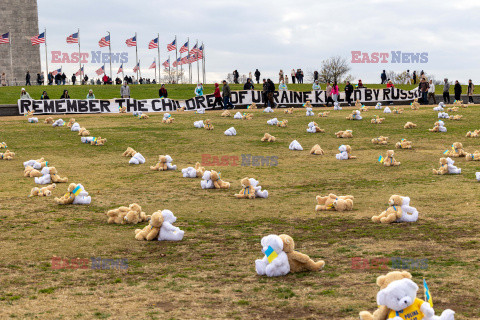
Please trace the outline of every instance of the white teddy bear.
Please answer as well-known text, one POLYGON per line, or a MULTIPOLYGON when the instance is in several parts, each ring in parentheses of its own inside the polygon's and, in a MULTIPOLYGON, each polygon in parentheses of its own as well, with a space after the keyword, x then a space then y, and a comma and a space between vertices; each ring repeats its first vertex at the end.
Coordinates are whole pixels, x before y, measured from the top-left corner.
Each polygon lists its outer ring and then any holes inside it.
POLYGON ((182 240, 184 235, 184 231, 177 227, 172 225, 178 219, 174 215, 170 210, 162 210, 162 215, 164 219, 159 233, 158 240, 161 241, 178 241, 182 240))
POLYGON ((262 252, 266 255, 261 259, 257 259, 255 262, 256 271, 258 275, 266 275, 270 277, 286 275, 290 272, 290 267, 286 253, 283 250, 283 241, 279 236, 275 235, 269 235, 261 238, 262 252))
POLYGON ((314 116, 314 112, 311 110, 314 110, 310 107, 307 107, 306 110, 306 116, 314 116))
POLYGON ((203 108, 199 108, 201 109, 198 109, 194 112, 197 114, 205 114, 205 109, 203 108))
POLYGON ((266 190, 262 190, 261 191, 262 187, 258 185, 260 183, 256 180, 257 179, 251 178, 249 180, 252 187, 254 188, 255 192, 255 196, 261 198, 268 198, 268 191, 266 190))
POLYGON ((227 136, 235 136, 237 134, 235 128, 233 127, 231 127, 225 131, 224 134, 227 136))
POLYGON ((476 177, 477 181, 480 181, 480 172, 476 172, 476 177))
POLYGON ((96 137, 87 136, 89 137, 81 137, 81 142, 84 143, 89 144, 96 139, 94 138, 96 137))
POLYGON ((142 111, 133 111, 132 114, 134 116, 141 116, 142 115, 142 111))
POLYGON ((454 165, 455 161, 454 161, 449 157, 448 156, 447 161, 448 173, 451 174, 461 174, 461 168, 459 168, 454 165))
POLYGON ((205 171, 202 177, 201 184, 201 188, 204 189, 213 189, 214 187, 213 181, 211 179, 211 172, 209 171, 205 171))
POLYGON ((233 118, 236 119, 242 119, 242 114, 239 112, 237 112, 234 116, 233 118))
POLYGON ((194 127, 197 128, 204 128, 204 124, 203 120, 198 120, 200 121, 195 121, 194 123, 194 127))
POLYGON ((277 125, 278 121, 278 119, 276 118, 274 118, 267 121, 268 126, 269 125, 272 125, 273 126, 277 125))
POLYGON ((88 195, 88 192, 86 192, 84 187, 80 184, 77 184, 77 187, 80 187, 81 190, 79 194, 75 196, 74 200, 72 204, 85 205, 87 205, 91 203, 91 196, 88 195))
POLYGON ((166 112, 163 116, 163 120, 165 121, 171 117, 171 114, 167 113, 166 112))
POLYGON ((395 222, 416 222, 418 219, 418 212, 416 208, 409 205, 410 203, 410 198, 408 197, 402 197, 402 203, 401 207, 402 213, 401 217, 395 222))
MULTIPOLYGON (((30 160, 23 163, 23 164, 25 168, 28 166, 30 166, 37 170, 39 170, 43 167, 41 167, 41 163, 36 161, 37 160, 30 160)), ((48 164, 48 162, 46 162, 46 167, 48 164)))
POLYGON ((447 132, 447 128, 444 126, 445 124, 444 122, 440 120, 439 122, 438 120, 439 126, 439 132, 447 132))
POLYGON ((316 130, 316 123, 312 121, 312 123, 311 121, 308 125, 308 128, 305 130, 309 133, 314 133, 318 132, 316 130))
POLYGON ((55 121, 52 125, 52 127, 58 127, 63 126, 65 125, 65 121, 64 123, 63 119, 59 119, 55 121))
POLYGON ((337 154, 336 155, 336 159, 339 160, 348 160, 348 155, 347 150, 345 145, 342 145, 337 149, 341 152, 337 154))
POLYGON ((388 106, 384 108, 383 113, 391 113, 391 110, 388 106))
POLYGON ((188 178, 196 178, 197 176, 197 172, 195 168, 193 167, 186 167, 188 168, 183 168, 182 171, 183 177, 188 178))
POLYGON ((177 166, 176 165, 172 165, 173 158, 172 160, 171 156, 167 155, 165 156, 166 158, 167 170, 176 170, 177 168, 177 166))
POLYGON ((440 119, 442 118, 449 119, 449 117, 448 113, 444 112, 439 112, 438 114, 438 118, 440 119))
POLYGON ((334 102, 334 110, 342 110, 342 109, 338 102, 334 102))
POLYGON ((41 171, 41 172, 43 176, 41 177, 35 177, 35 183, 38 184, 44 185, 45 184, 50 184, 51 182, 51 177, 50 172, 48 167, 44 167, 41 171))
POLYGON ((435 316, 435 312, 428 302, 426 302, 416 297, 417 296, 418 286, 411 280, 405 277, 404 279, 393 281, 385 288, 379 291, 377 295, 377 304, 385 306, 390 310, 388 317, 388 319, 399 320, 421 319, 428 320, 454 320, 455 311, 448 309, 444 310, 441 316, 435 316))
POLYGON ((33 118, 28 118, 28 122, 31 123, 38 123, 38 118, 36 117, 31 117, 33 118))
POLYGON ((137 152, 132 157, 129 162, 129 164, 134 164, 138 165, 139 164, 143 164, 145 163, 145 159, 141 154, 137 152))
POLYGON ((289 146, 289 149, 295 151, 302 151, 303 149, 303 148, 297 140, 293 140, 289 146))
POLYGON ((361 116, 361 112, 358 110, 354 110, 356 111, 352 114, 353 116, 353 120, 361 120, 364 118, 361 116))
POLYGON ((382 109, 382 104, 379 102, 378 102, 375 107, 375 109, 379 110, 382 109))
POLYGON ((71 127, 71 131, 76 132, 78 132, 80 130, 80 126, 79 123, 75 122, 71 127))
POLYGON ((434 107, 433 110, 436 111, 444 111, 444 103, 442 102, 440 102, 437 107, 434 107))
POLYGON ((268 107, 264 109, 263 112, 268 113, 272 113, 275 111, 270 107, 268 107))

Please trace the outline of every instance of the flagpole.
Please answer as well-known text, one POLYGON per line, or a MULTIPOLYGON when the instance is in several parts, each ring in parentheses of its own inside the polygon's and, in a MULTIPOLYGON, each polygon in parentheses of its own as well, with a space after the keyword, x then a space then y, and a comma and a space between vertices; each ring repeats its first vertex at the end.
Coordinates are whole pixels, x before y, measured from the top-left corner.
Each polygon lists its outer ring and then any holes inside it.
POLYGON ((191 83, 191 64, 189 60, 190 60, 190 59, 189 55, 190 57, 189 42, 189 36, 187 39, 187 55, 188 61, 187 61, 189 68, 189 73, 188 80, 189 78, 189 83, 191 83))
POLYGON ((140 77, 139 79, 137 75, 138 80, 139 84, 140 82, 141 74, 140 65, 140 61, 138 63, 138 67, 137 74, 139 73, 140 77))
POLYGON ((200 73, 199 69, 198 54, 199 51, 198 50, 199 50, 198 45, 198 38, 197 40, 197 44, 196 42, 197 48, 197 53, 195 54, 197 54, 196 58, 197 66, 197 85, 200 81, 200 73))
POLYGON ((204 51, 205 53, 205 47, 203 41, 202 43, 202 65, 203 77, 203 81, 204 85, 206 83, 205 66, 205 56, 204 51))
MULTIPOLYGON (((157 33, 157 41, 158 57, 158 62, 160 63, 161 62, 160 57, 160 48, 159 33, 157 33)), ((161 80, 161 76, 160 71, 161 73, 161 69, 160 64, 158 68, 159 69, 158 76, 158 84, 160 84, 161 80)))
MULTIPOLYGON (((182 53, 180 53, 180 62, 181 70, 180 74, 182 75, 183 73, 183 64, 181 63, 182 53)), ((180 81, 181 79, 183 84, 183 81, 182 76, 180 76, 180 81)), ((178 66, 178 61, 177 64, 178 66)))
POLYGON ((45 54, 46 58, 45 56, 46 62, 46 75, 48 79, 48 61, 47 44, 46 28, 44 29, 45 43, 45 54))
MULTIPOLYGON (((137 33, 135 33, 136 47, 136 62, 138 66, 138 44, 137 33)), ((139 81, 139 70, 137 70, 137 78, 139 81)))
POLYGON ((169 64, 168 62, 169 68, 169 81, 171 81, 171 65, 170 60, 170 56, 169 54, 168 60, 169 64))
POLYGON ((109 40, 110 38, 109 45, 109 54, 110 70, 110 77, 112 80, 112 65, 111 61, 112 63, 111 47, 111 36, 109 31, 106 32, 109 34, 109 40))
POLYGON ((12 39, 13 37, 11 31, 9 34, 9 43, 10 59, 11 70, 12 86, 13 84, 13 78, 14 80, 13 73, 13 63, 12 46, 12 39))
POLYGON ((178 85, 178 61, 177 63, 178 57, 178 47, 177 38, 175 34, 175 42, 176 58, 176 82, 178 85))
POLYGON ((155 60, 156 60, 154 57, 155 67, 155 78, 156 80, 157 72, 157 64, 155 60))

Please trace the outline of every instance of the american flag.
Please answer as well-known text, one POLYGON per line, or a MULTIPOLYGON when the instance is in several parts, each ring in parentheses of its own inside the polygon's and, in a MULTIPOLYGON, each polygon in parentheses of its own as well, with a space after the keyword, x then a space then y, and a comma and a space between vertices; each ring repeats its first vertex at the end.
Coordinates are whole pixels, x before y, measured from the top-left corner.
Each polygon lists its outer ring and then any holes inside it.
POLYGON ((5 34, 0 35, 0 44, 9 43, 10 43, 9 33, 5 33, 5 34))
POLYGON ((150 69, 155 69, 156 67, 156 62, 155 59, 149 68, 150 69))
POLYGON ((126 43, 128 47, 132 47, 137 46, 136 36, 133 37, 126 40, 126 43))
POLYGON ((158 37, 154 39, 149 42, 149 44, 148 48, 150 49, 154 49, 158 48, 158 43, 159 39, 158 37))
POLYGON ((45 43, 45 32, 41 33, 41 34, 31 37, 31 41, 32 45, 37 45, 43 43, 45 43))
POLYGON ((179 65, 180 65, 181 58, 178 58, 177 60, 173 62, 172 66, 175 67, 179 65))
POLYGON ((110 35, 108 35, 106 36, 101 38, 99 42, 99 46, 102 47, 110 46, 110 35))
POLYGON ((180 48, 179 52, 181 53, 188 52, 188 48, 189 44, 188 41, 180 48))
POLYGON ((199 59, 202 59, 203 57, 203 45, 198 49, 197 53, 199 57, 199 59))
POLYGON ((123 63, 122 63, 118 70, 117 74, 124 72, 123 71, 123 63))
POLYGON ((105 73, 105 65, 102 66, 102 67, 97 70, 96 69, 96 74, 99 75, 101 75, 105 73))
POLYGON ((79 41, 79 34, 78 32, 73 34, 72 34, 66 38, 66 42, 70 44, 74 43, 78 43, 79 41))
POLYGON ((62 68, 61 68, 54 70, 52 73, 53 76, 58 75, 56 74, 62 73, 62 68))
POLYGON ((166 68, 170 67, 170 62, 168 58, 164 63, 161 64, 166 68))
POLYGON ((198 51, 197 44, 195 44, 195 45, 191 50, 190 52, 194 54, 198 51))
POLYGON ((140 62, 138 62, 136 66, 133 68, 133 72, 136 72, 140 70, 140 62))
POLYGON ((172 51, 176 49, 176 40, 172 41, 174 42, 168 44, 167 46, 167 50, 170 51, 172 51))
POLYGON ((81 67, 76 73, 76 74, 74 75, 79 76, 84 73, 84 67, 81 67))
POLYGON ((180 63, 181 65, 186 64, 190 63, 189 62, 189 55, 186 56, 181 59, 181 63, 180 63))

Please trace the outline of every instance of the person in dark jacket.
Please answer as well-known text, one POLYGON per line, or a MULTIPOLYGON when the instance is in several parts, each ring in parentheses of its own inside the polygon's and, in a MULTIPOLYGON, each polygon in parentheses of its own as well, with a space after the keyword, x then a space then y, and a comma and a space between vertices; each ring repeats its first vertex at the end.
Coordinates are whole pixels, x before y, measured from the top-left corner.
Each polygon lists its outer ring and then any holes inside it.
POLYGON ((313 75, 314 79, 314 81, 315 83, 318 79, 318 71, 314 71, 313 75))
POLYGON ((247 81, 244 86, 244 90, 254 90, 254 86, 250 78, 248 78, 247 81))
POLYGON ((345 91, 346 99, 348 106, 351 106, 351 96, 354 90, 353 85, 352 86, 348 80, 346 83, 346 85, 344 91, 345 91))
POLYGON ((60 99, 71 99, 68 93, 68 90, 64 90, 62 96, 61 95, 60 99))
POLYGON ((71 78, 72 82, 72 85, 75 85, 76 83, 76 76, 74 73, 71 78))
POLYGON ((64 86, 66 83, 66 78, 67 78, 65 74, 66 73, 62 73, 61 77, 62 83, 64 86))
POLYGON ((228 109, 228 105, 232 109, 236 108, 233 105, 230 100, 231 96, 231 90, 226 80, 223 80, 223 86, 222 90, 223 98, 223 109, 228 109))
POLYGON ((43 91, 43 92, 40 99, 42 100, 46 100, 50 99, 46 91, 43 91))
POLYGON ((162 84, 160 89, 159 90, 159 97, 162 98, 166 98, 168 97, 168 93, 166 89, 165 90, 165 86, 166 85, 162 84))
POLYGON ((234 83, 236 84, 240 83, 238 81, 239 77, 239 74, 237 70, 234 70, 233 75, 234 79, 234 83))
POLYGON ((458 80, 455 81, 454 92, 455 100, 461 100, 462 88, 458 81, 458 80))
POLYGON ((273 108, 274 106, 275 108, 275 103, 273 97, 275 90, 275 86, 272 80, 271 79, 267 79, 267 98, 269 106, 273 108))
POLYGON ((385 84, 387 81, 387 76, 385 70, 383 70, 383 72, 381 74, 381 84, 385 84))
POLYGON ((416 71, 413 71, 413 84, 415 85, 417 81, 417 78, 416 71))
POLYGON ((421 94, 421 104, 428 104, 428 90, 430 86, 429 85, 425 78, 423 78, 425 77, 421 78, 419 85, 419 90, 421 94))
POLYGON ((258 85, 259 83, 260 76, 261 74, 260 72, 257 68, 254 74, 255 78, 257 82, 258 85))
POLYGON ((42 83, 41 77, 39 72, 38 74, 37 72, 37 85, 41 85, 42 83))
POLYGON ((263 81, 262 92, 262 96, 264 104, 264 107, 267 107, 267 103, 268 99, 267 95, 268 93, 268 84, 266 79, 264 77, 263 81))
POLYGON ((29 71, 27 71, 25 81, 26 79, 26 86, 29 85, 31 86, 31 84, 30 80, 31 76, 30 77, 29 71))
POLYGON ((469 102, 467 103, 472 104, 474 103, 473 98, 474 89, 474 85, 471 79, 470 79, 468 83, 468 91, 467 91, 469 102))
POLYGON ((221 107, 219 108, 223 108, 222 99, 218 83, 215 83, 214 98, 215 98, 213 108, 214 110, 217 104, 221 107))
POLYGON ((60 73, 57 73, 55 76, 55 81, 56 85, 61 85, 62 77, 60 73))

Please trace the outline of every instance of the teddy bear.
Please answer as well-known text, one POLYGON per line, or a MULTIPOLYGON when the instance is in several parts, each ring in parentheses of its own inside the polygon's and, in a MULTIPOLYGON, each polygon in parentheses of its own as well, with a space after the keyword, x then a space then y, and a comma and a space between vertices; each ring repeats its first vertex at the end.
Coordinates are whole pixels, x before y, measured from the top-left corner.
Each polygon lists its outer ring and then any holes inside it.
POLYGON ((223 180, 221 178, 219 173, 213 170, 211 170, 210 178, 213 183, 215 189, 226 189, 230 188, 230 183, 223 180))
POLYGON ((440 102, 437 107, 435 107, 434 106, 433 111, 444 111, 445 104, 443 103, 445 102, 440 102))
POLYGON ((229 136, 235 136, 237 133, 235 128, 233 127, 231 127, 227 129, 224 133, 224 135, 229 136))
POLYGON ((124 223, 133 224, 137 224, 140 222, 148 221, 151 217, 146 215, 145 212, 141 211, 141 207, 138 204, 134 203, 129 206, 129 210, 125 215, 123 219, 124 223))
POLYGON ((129 159, 129 164, 133 164, 137 165, 140 164, 144 164, 146 160, 145 159, 139 152, 135 152, 134 150, 134 152, 130 160, 129 159))
POLYGON ((394 151, 392 150, 387 150, 387 154, 385 158, 383 160, 383 165, 388 167, 391 166, 399 166, 401 163, 395 160, 393 156, 394 156, 394 151))
MULTIPOLYGON (((146 114, 140 114, 138 117, 138 119, 147 119, 150 117, 146 114)), ((168 122, 165 123, 170 123, 174 121, 172 120, 168 122)))
POLYGON ((466 135, 466 137, 478 138, 480 135, 480 130, 476 129, 478 130, 470 131, 468 131, 466 135))
POLYGON ((273 136, 268 133, 266 133, 265 132, 264 137, 261 138, 261 141, 263 142, 267 141, 265 142, 274 142, 276 141, 276 137, 273 136))
POLYGON ((434 127, 431 129, 428 130, 431 132, 447 132, 447 128, 444 126, 444 122, 440 120, 440 121, 435 122, 434 127))
POLYGON ((253 118, 253 114, 249 113, 243 113, 242 118, 244 120, 252 120, 253 118))
POLYGON ((7 149, 7 145, 6 142, 1 142, 0 145, 0 149, 7 149))
POLYGON ((139 117, 144 113, 141 111, 133 111, 132 114, 134 117, 139 117))
POLYGON ((449 120, 456 120, 458 121, 462 119, 464 117, 461 115, 454 115, 456 116, 451 116, 450 115, 449 120))
POLYGON ((272 113, 275 111, 270 107, 268 107, 264 109, 263 112, 266 113, 272 113))
POLYGON ((54 199, 57 204, 65 205, 66 204, 72 204, 75 198, 75 193, 80 190, 80 188, 77 184, 73 183, 71 183, 68 188, 67 191, 67 193, 62 196, 63 197, 57 198, 57 197, 54 199))
POLYGON ((64 183, 68 182, 68 178, 66 177, 62 178, 57 174, 58 172, 56 168, 54 167, 49 167, 49 171, 51 178, 52 182, 57 183, 64 183))
POLYGON ((375 109, 380 110, 382 109, 382 105, 379 101, 375 106, 375 109))
POLYGON ((290 143, 289 148, 290 150, 295 151, 302 151, 303 149, 303 148, 297 140, 294 140, 290 143))
POLYGON ((380 118, 376 115, 375 114, 373 119, 371 119, 371 123, 374 124, 379 124, 384 123, 382 122, 386 119, 384 118, 380 118))
POLYGON ((27 121, 30 123, 38 123, 38 118, 36 117, 30 117, 32 118, 28 118, 27 121))
POLYGON ((286 108, 284 111, 285 114, 293 114, 293 107, 291 108, 286 108))
POLYGON ((444 118, 442 119, 448 119, 451 117, 447 114, 449 113, 443 112, 439 112, 438 114, 438 118, 440 119, 444 118))
POLYGON ((457 107, 450 107, 452 108, 447 108, 447 112, 458 112, 459 110, 459 108, 457 107))
POLYGON ((372 217, 372 221, 376 223, 380 222, 382 223, 405 222, 416 222, 418 219, 418 212, 416 208, 410 206, 410 198, 397 195, 392 195, 388 201, 389 207, 384 211, 380 214, 372 217))
POLYGON ((351 147, 348 145, 342 145, 337 149, 341 152, 337 154, 336 155, 336 159, 339 160, 343 160, 356 159, 357 157, 351 155, 351 147))
POLYGON ((127 157, 132 157, 136 152, 133 148, 129 147, 128 146, 126 150, 122 155, 122 156, 127 157))
POLYGON ((81 136, 89 136, 90 134, 90 132, 86 129, 83 127, 81 127, 78 132, 79 132, 78 135, 81 136))
POLYGON ((364 105, 362 105, 360 109, 361 112, 365 112, 369 111, 369 107, 368 107, 364 105))
POLYGON ((221 117, 231 117, 231 115, 230 111, 226 110, 221 113, 221 117))
POLYGON ((303 107, 308 108, 312 108, 312 106, 310 101, 306 101, 303 105, 303 107))
POLYGON ((257 109, 257 106, 255 102, 252 102, 252 104, 248 106, 247 105, 247 109, 257 109))
POLYGON ((276 127, 283 127, 283 128, 288 126, 288 120, 284 120, 282 121, 278 121, 276 125, 278 126, 276 127))
POLYGON ((184 231, 177 227, 172 225, 177 219, 171 210, 162 210, 161 213, 163 218, 163 222, 160 229, 158 237, 158 241, 181 241, 184 235, 184 231))
POLYGON ((196 114, 205 114, 205 108, 200 108, 196 110, 195 113, 196 114))
POLYGON ((202 177, 205 171, 205 168, 201 166, 199 162, 198 161, 195 165, 195 167, 190 167, 182 169, 183 178, 184 177, 191 178, 202 177))
POLYGON ((5 152, 4 153, 0 153, 0 159, 7 160, 13 160, 15 156, 15 153, 10 151, 11 150, 5 150, 5 152))
POLYGON ((449 157, 446 158, 447 162, 447 167, 449 175, 450 174, 461 174, 461 169, 457 167, 453 164, 456 162, 449 157))
POLYGON ((53 118, 51 117, 47 117, 44 121, 45 124, 53 124, 54 122, 53 118))
POLYGON ((255 190, 255 196, 259 198, 268 198, 268 190, 262 190, 262 186, 259 185, 259 181, 253 178, 249 178, 250 183, 251 187, 255 190))
POLYGON ((342 110, 342 108, 338 102, 334 102, 334 110, 342 110))
POLYGON ((241 180, 242 189, 238 192, 240 193, 233 195, 238 199, 253 199, 256 197, 254 188, 251 184, 250 180, 246 177, 241 180))
POLYGON ((120 107, 119 105, 119 113, 126 113, 127 109, 127 107, 125 106, 120 107))
POLYGON ((46 167, 41 170, 42 176, 40 177, 35 177, 35 183, 40 184, 48 184, 52 182, 57 183, 64 183, 68 182, 68 178, 66 177, 62 178, 57 174, 58 172, 56 168, 54 167, 46 167))
POLYGON ((464 157, 468 154, 464 151, 463 146, 463 144, 459 142, 454 142, 451 147, 451 150, 447 150, 447 151, 443 153, 448 157, 464 157))
POLYGON ((96 137, 88 136, 86 137, 81 137, 81 142, 87 144, 92 144, 90 143, 96 139, 96 137))
POLYGON ((325 130, 318 127, 318 124, 312 121, 308 124, 308 128, 305 130, 310 133, 315 133, 319 132, 320 133, 324 133, 325 131, 325 130))
POLYGON ((462 106, 463 104, 463 100, 455 100, 453 104, 453 105, 462 106))
POLYGON ((183 107, 178 108, 176 111, 180 112, 184 112, 186 110, 185 106, 181 106, 183 107))
POLYGON ((212 180, 211 179, 211 171, 205 171, 202 177, 201 186, 202 189, 211 189, 215 188, 212 180))
POLYGON ((342 196, 338 196, 332 193, 327 196, 316 196, 317 204, 315 208, 316 211, 340 211, 353 210, 353 203, 354 197, 350 195, 342 196))
POLYGON ((52 127, 58 127, 65 126, 66 123, 65 123, 63 119, 59 119, 55 121, 52 125, 52 127))
POLYGON ((194 121, 194 127, 197 128, 204 128, 205 125, 204 124, 203 120, 197 120, 199 121, 194 121))
POLYGON ((76 122, 71 126, 70 130, 73 132, 77 132, 79 131, 81 127, 80 127, 79 123, 76 122))
POLYGON ((255 268, 258 275, 265 275, 270 277, 277 276, 282 276, 288 274, 290 271, 290 267, 287 254, 283 250, 283 242, 281 238, 277 235, 272 234, 262 238, 261 240, 262 252, 265 256, 261 259, 257 259, 255 262, 255 268))
POLYGON ((164 155, 159 155, 159 159, 156 165, 155 166, 151 166, 150 169, 156 171, 164 171, 168 170, 167 161, 167 157, 164 155))
POLYGON ((393 281, 377 293, 377 304, 386 306, 389 310, 388 315, 388 319, 401 320, 419 319, 438 320, 454 320, 455 311, 448 309, 444 310, 440 316, 435 316, 435 312, 429 302, 426 302, 416 297, 419 287, 411 279, 405 278, 404 279, 393 281))
POLYGON ((328 116, 330 112, 320 112, 318 115, 318 117, 328 117, 328 116))
POLYGON ((322 260, 315 262, 307 255, 294 250, 295 248, 295 243, 292 237, 286 234, 282 234, 278 236, 282 239, 283 245, 283 251, 286 253, 291 273, 311 271, 317 271, 321 270, 326 263, 322 260))
POLYGON ((415 98, 413 102, 411 104, 411 109, 414 110, 419 110, 420 106, 419 101, 418 103, 418 98, 415 98))
POLYGON ((272 118, 274 119, 267 120, 267 124, 269 125, 273 125, 273 126, 277 125, 278 121, 278 119, 276 118, 272 118))
POLYGON ((27 111, 26 115, 25 113, 24 116, 26 117, 30 117, 34 115, 34 110, 30 110, 32 111, 27 111))
POLYGON ((35 169, 31 166, 27 166, 24 171, 24 176, 27 177, 41 177, 43 175, 39 170, 35 169))
POLYGON ((391 109, 387 106, 383 109, 383 113, 390 114, 388 113, 392 113, 391 109))
POLYGON ((351 130, 347 130, 343 131, 340 131, 335 133, 336 137, 339 138, 353 138, 353 131, 351 130))
POLYGON ((238 112, 232 117, 235 119, 242 119, 242 114, 239 112, 238 112))
POLYGON ((74 118, 70 118, 68 123, 65 125, 69 128, 71 128, 74 123, 76 122, 74 118))
POLYGON ((465 159, 466 157, 466 161, 480 161, 480 151, 476 150, 472 153, 466 154, 465 159))
POLYGON ((105 138, 99 137, 97 137, 93 139, 90 143, 92 145, 99 146, 103 146, 107 141, 107 139, 105 138))
POLYGON ((396 143, 396 148, 403 149, 412 149, 412 142, 405 139, 400 139, 402 140, 396 143))
POLYGON ((106 214, 107 216, 107 223, 112 224, 123 224, 127 222, 123 219, 130 210, 130 207, 138 204, 134 203, 128 207, 124 206, 120 206, 119 208, 109 210, 106 214))
POLYGON ((317 155, 323 155, 325 154, 323 149, 320 147, 321 146, 317 144, 313 146, 310 151, 310 154, 317 155))
POLYGON ((355 102, 355 108, 361 108, 362 106, 362 104, 361 104, 359 99, 358 98, 355 102))
POLYGON ((145 240, 149 241, 153 240, 157 238, 164 220, 161 211, 157 211, 152 214, 148 225, 142 229, 136 229, 135 232, 135 239, 138 240, 145 240))
MULTIPOLYGON (((393 271, 384 275, 377 277, 376 283, 381 290, 387 287, 390 283, 394 281, 399 280, 406 278, 411 280, 412 276, 408 271, 393 271)), ((359 314, 360 320, 386 320, 389 312, 389 308, 384 305, 379 305, 377 310, 373 314, 367 311, 361 311, 359 314)))
POLYGON ((350 115, 345 118, 348 120, 361 120, 364 118, 361 115, 360 111, 358 110, 354 110, 350 115))
POLYGON ((388 144, 388 137, 380 136, 378 137, 371 140, 371 141, 373 144, 386 145, 388 144))
POLYGON ((433 169, 433 174, 442 175, 447 174, 448 172, 448 165, 447 167, 448 162, 447 159, 442 157, 439 161, 440 165, 439 169, 433 169))
POLYGON ((203 127, 207 130, 213 130, 214 128, 215 127, 211 124, 211 120, 210 119, 206 119, 205 122, 205 126, 203 127))
POLYGON ((306 116, 314 116, 314 113, 312 108, 311 107, 307 107, 306 110, 306 116))
POLYGON ((174 118, 169 113, 165 113, 163 117, 162 122, 163 123, 169 124, 174 122, 174 118))
POLYGON ((46 166, 47 166, 48 162, 47 163, 43 157, 42 158, 35 160, 29 160, 24 162, 23 164, 25 168, 28 166, 30 166, 34 168, 35 169, 39 170, 46 166))
POLYGON ((408 122, 404 125, 404 129, 410 129, 417 128, 417 125, 412 122, 408 122))
POLYGON ((395 106, 392 112, 394 114, 401 114, 405 111, 404 110, 403 108, 398 108, 398 110, 395 106))
POLYGON ((50 185, 45 187, 40 188, 36 187, 32 188, 30 193, 29 197, 36 196, 51 196, 52 194, 53 189, 57 188, 56 187, 56 184, 54 183, 50 185))

